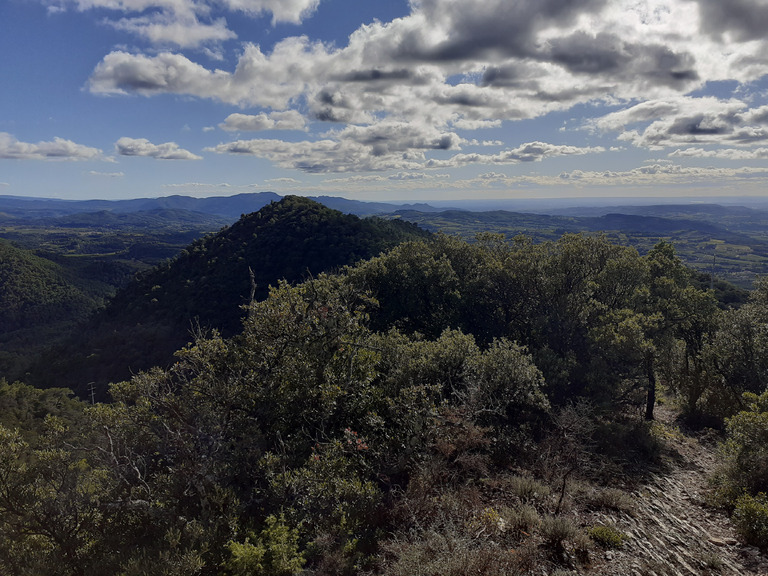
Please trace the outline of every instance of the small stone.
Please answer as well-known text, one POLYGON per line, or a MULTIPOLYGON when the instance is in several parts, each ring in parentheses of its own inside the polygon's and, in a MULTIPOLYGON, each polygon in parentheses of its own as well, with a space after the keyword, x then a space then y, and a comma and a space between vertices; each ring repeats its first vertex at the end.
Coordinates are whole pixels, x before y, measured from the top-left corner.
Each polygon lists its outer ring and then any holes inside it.
POLYGON ((709 537, 711 538, 709 539, 712 544, 716 546, 723 547, 727 545, 726 541, 723 540, 718 538, 713 537, 709 537))

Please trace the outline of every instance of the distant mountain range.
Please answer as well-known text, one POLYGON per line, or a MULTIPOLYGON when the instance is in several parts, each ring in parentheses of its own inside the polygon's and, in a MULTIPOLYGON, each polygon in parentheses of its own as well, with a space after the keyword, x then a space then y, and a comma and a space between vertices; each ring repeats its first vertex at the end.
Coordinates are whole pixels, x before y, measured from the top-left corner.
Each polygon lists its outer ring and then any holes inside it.
MULTIPOLYGON (((270 192, 259 192, 220 197, 196 198, 178 195, 156 198, 145 198, 125 200, 70 200, 0 196, 0 222, 16 219, 46 219, 57 218, 80 213, 104 213, 119 214, 160 211, 173 211, 177 214, 183 211, 221 217, 234 221, 242 215, 257 211, 271 202, 276 202, 282 199, 280 195, 270 192)), ((424 212, 433 212, 442 210, 426 204, 398 204, 378 202, 366 202, 331 196, 309 197, 329 208, 349 214, 364 216, 384 214, 406 209, 424 212)))
MULTIPOLYGON (((334 210, 361 216, 389 214, 401 210, 431 213, 453 210, 476 212, 502 211, 560 216, 601 216, 612 213, 667 217, 675 213, 718 216, 722 210, 740 211, 744 214, 768 210, 768 197, 728 197, 708 198, 706 203, 690 198, 552 198, 440 200, 429 203, 369 202, 324 195, 308 197, 334 210)), ((0 195, 0 221, 18 218, 29 219, 54 218, 77 213, 96 212, 126 213, 165 210, 186 211, 233 219, 258 210, 271 202, 280 200, 282 196, 272 192, 257 192, 221 197, 196 198, 178 195, 155 198, 143 198, 124 200, 70 200, 0 195)))

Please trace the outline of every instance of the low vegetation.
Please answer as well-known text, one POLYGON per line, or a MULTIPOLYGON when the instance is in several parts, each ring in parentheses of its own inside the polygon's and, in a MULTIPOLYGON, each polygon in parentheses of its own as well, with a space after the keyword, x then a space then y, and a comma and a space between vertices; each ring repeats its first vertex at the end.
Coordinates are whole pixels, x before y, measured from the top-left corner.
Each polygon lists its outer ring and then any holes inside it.
POLYGON ((768 309, 768 284, 758 284, 745 307, 730 310, 699 285, 668 243, 660 242, 644 256, 599 236, 567 235, 546 244, 485 234, 471 244, 447 235, 408 242, 331 274, 319 274, 299 284, 277 283, 263 300, 253 299, 242 311, 242 330, 232 334, 200 330, 169 366, 151 368, 110 386, 110 402, 92 404, 70 399, 64 390, 39 390, 22 383, 0 384, 0 572, 19 576, 69 574, 288 575, 527 574, 535 567, 551 573, 587 572, 601 554, 626 546, 628 536, 612 525, 583 520, 606 510, 630 516, 634 506, 622 488, 656 464, 663 439, 653 422, 659 389, 679 400, 689 421, 724 424, 729 438, 712 502, 727 508, 747 541, 766 545, 768 399, 763 365, 767 347, 761 332, 768 309))

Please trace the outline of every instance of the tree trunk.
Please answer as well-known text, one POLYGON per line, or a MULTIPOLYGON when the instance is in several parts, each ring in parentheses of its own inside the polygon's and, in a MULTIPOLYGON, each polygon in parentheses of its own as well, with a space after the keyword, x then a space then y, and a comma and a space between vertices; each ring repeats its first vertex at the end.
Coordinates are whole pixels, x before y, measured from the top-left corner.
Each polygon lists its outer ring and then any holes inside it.
POLYGON ((654 420, 654 409, 656 401, 656 379, 654 369, 654 359, 652 355, 647 357, 645 362, 648 381, 647 397, 647 401, 645 415, 645 420, 654 420))

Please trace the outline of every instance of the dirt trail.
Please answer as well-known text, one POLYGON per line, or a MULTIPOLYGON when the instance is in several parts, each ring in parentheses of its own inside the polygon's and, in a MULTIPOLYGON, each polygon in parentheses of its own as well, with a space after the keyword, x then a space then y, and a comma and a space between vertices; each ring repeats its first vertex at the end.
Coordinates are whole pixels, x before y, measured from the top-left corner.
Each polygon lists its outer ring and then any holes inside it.
POLYGON ((606 513, 598 515, 601 521, 613 524, 632 537, 619 551, 608 551, 596 559, 597 574, 608 576, 694 576, 714 575, 737 576, 768 576, 768 557, 755 548, 743 545, 726 516, 704 506, 704 495, 707 488, 707 478, 716 466, 716 444, 705 437, 679 431, 674 424, 675 412, 661 405, 657 411, 657 420, 664 425, 673 457, 669 458, 669 470, 651 476, 632 494, 636 499, 634 515, 606 513))

